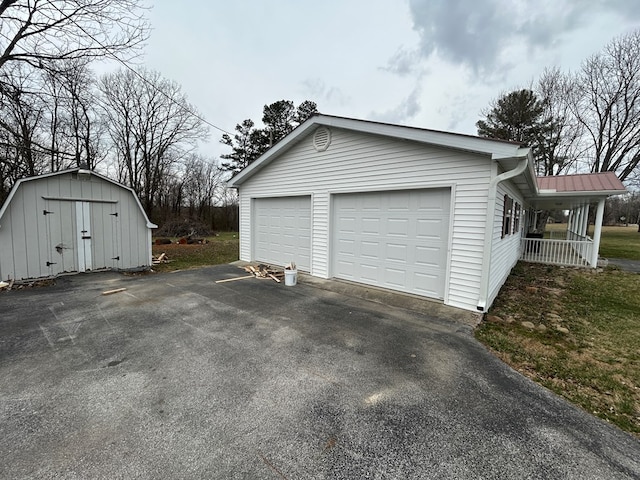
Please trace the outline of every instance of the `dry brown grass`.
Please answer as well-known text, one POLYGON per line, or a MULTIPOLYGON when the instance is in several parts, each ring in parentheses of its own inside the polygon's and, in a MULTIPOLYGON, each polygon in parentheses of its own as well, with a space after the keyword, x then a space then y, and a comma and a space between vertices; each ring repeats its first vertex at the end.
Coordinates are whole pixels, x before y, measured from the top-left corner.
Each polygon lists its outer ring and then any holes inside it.
POLYGON ((488 321, 480 325, 476 331, 476 337, 491 349, 496 355, 515 369, 588 411, 640 437, 640 294, 640 275, 627 273, 615 268, 609 268, 600 271, 521 263, 516 266, 487 317, 488 321), (526 328, 521 322, 532 322, 536 328, 526 328))

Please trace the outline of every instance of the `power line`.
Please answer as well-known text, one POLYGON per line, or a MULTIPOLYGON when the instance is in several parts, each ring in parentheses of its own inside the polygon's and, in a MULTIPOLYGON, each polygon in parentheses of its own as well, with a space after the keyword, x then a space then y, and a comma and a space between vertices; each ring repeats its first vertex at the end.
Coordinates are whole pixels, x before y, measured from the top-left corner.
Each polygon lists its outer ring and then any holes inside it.
MULTIPOLYGON (((167 99, 172 103, 176 105, 201 121, 217 130, 229 135, 233 135, 232 133, 208 121, 202 116, 193 111, 181 104, 161 90, 152 82, 151 82, 142 75, 134 68, 129 65, 123 60, 109 50, 109 48, 104 45, 75 21, 72 17, 67 17, 70 21, 86 35, 103 48, 106 53, 113 59, 121 64, 135 75, 141 80, 167 99)), ((56 10, 63 15, 66 15, 55 5, 53 5, 56 10)))

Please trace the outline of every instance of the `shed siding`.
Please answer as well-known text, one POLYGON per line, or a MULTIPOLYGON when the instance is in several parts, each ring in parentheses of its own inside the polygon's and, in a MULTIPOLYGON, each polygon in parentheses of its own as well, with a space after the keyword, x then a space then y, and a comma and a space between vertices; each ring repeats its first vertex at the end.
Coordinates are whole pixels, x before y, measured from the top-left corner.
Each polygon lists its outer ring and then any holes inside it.
POLYGON ((77 271, 77 239, 75 234, 68 235, 75 223, 76 200, 89 201, 91 206, 92 263, 94 268, 132 268, 150 265, 151 254, 150 232, 146 224, 146 219, 131 191, 94 175, 88 180, 76 179, 70 172, 26 180, 19 184, 0 222, 0 279, 16 279, 37 278, 65 271, 77 271), (65 233, 67 247, 61 255, 55 252, 55 244, 49 236, 52 221, 56 230, 65 233), (47 261, 55 261, 57 266, 47 267, 47 261), (54 211, 49 215, 43 215, 44 210, 54 211), (118 212, 118 218, 109 214, 118 212), (112 259, 119 256, 119 261, 112 259))
POLYGON ((492 235, 492 243, 491 262, 489 284, 489 305, 493 302, 514 266, 518 261, 520 254, 521 235, 523 230, 523 221, 521 221, 519 231, 502 238, 502 224, 504 208, 504 196, 508 195, 523 206, 523 200, 521 195, 515 187, 509 182, 505 182, 498 185, 492 235))
POLYGON ((251 261, 251 231, 250 202, 252 197, 312 194, 312 275, 327 278, 331 275, 329 266, 330 248, 329 234, 331 211, 331 194, 337 193, 444 187, 452 187, 452 214, 450 279, 449 289, 445 291, 445 303, 475 311, 479 294, 487 196, 492 162, 488 157, 430 146, 410 141, 402 141, 380 136, 332 128, 332 142, 325 152, 316 152, 312 145, 312 136, 307 136, 257 174, 247 180, 240 188, 240 259, 251 261))

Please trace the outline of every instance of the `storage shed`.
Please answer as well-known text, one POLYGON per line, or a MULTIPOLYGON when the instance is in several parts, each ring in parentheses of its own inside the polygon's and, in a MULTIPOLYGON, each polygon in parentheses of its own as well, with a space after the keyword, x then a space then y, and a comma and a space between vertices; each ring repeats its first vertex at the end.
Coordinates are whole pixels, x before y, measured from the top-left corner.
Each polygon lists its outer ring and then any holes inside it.
MULTIPOLYGON (((564 201, 560 194, 539 191, 534 171, 531 150, 516 143, 445 132, 324 115, 315 115, 298 127, 230 181, 229 186, 238 188, 240 203, 240 259, 285 265, 292 261, 302 270, 314 276, 347 280, 441 300, 448 305, 475 311, 487 311, 520 255, 528 227, 527 222, 539 201, 564 201)), ((601 208, 607 195, 625 192, 617 178, 616 191, 577 192, 573 202, 598 201, 601 208)))
POLYGON ((93 171, 76 168, 59 172, 21 179, 15 184, 0 211, 0 280, 19 280, 54 276, 64 272, 81 272, 105 269, 126 270, 143 268, 151 265, 151 229, 156 228, 149 220, 133 190, 93 171))

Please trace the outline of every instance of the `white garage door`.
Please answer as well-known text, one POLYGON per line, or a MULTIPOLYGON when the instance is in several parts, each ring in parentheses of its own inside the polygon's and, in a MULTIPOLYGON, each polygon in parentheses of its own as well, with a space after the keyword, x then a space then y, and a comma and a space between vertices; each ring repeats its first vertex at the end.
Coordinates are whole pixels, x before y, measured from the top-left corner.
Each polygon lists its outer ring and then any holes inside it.
POLYGON ((295 262, 299 270, 310 271, 311 219, 311 200, 310 196, 263 198, 255 199, 254 210, 254 260, 276 265, 285 266, 291 262, 295 262))
POLYGON ((335 195, 333 205, 332 273, 334 277, 440 299, 444 299, 450 210, 450 189, 418 190, 335 195))

